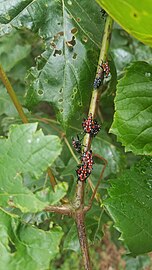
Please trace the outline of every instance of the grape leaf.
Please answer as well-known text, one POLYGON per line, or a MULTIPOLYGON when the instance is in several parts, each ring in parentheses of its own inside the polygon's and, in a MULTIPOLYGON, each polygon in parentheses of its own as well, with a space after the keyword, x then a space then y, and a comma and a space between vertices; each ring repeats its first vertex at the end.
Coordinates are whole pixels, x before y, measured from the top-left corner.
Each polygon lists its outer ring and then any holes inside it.
POLYGON ((118 83, 117 87, 117 91, 115 101, 115 109, 114 120, 110 130, 113 134, 117 135, 117 139, 125 146, 126 151, 131 151, 137 154, 145 155, 152 154, 152 146, 151 142, 152 134, 152 90, 151 92, 152 84, 152 66, 144 62, 136 62, 130 66, 127 70, 125 75, 118 83))
POLYGON ((8 137, 8 139, 2 138, 0 140, 0 147, 1 151, 0 156, 0 182, 1 206, 5 206, 9 205, 14 207, 18 207, 21 211, 26 212, 36 212, 41 210, 45 207, 46 203, 41 201, 25 186, 22 178, 22 174, 27 173, 31 174, 38 178, 47 167, 51 165, 55 160, 61 151, 61 147, 59 139, 57 136, 44 136, 41 130, 36 131, 37 123, 32 124, 28 124, 16 126, 15 125, 11 127, 8 137))
POLYGON ((0 211, 0 232, 1 240, 0 245, 1 261, 0 266, 1 264, 1 269, 13 270, 17 268, 17 269, 34 270, 45 270, 49 268, 49 263, 59 251, 59 245, 61 238, 63 234, 61 228, 59 227, 52 228, 48 231, 44 231, 30 225, 21 224, 16 218, 12 218, 2 211, 0 211))
POLYGON ((152 195, 152 172, 151 168, 152 164, 152 158, 146 157, 139 162, 129 170, 129 169, 124 172, 121 176, 114 180, 110 180, 111 186, 108 192, 110 197, 104 203, 105 206, 114 220, 116 228, 122 233, 121 237, 125 242, 133 255, 136 255, 152 251, 152 221, 151 217, 152 201, 151 199, 152 195))
POLYGON ((120 0, 115 1, 97 0, 96 1, 97 3, 102 6, 113 19, 125 29, 128 33, 132 35, 138 39, 142 42, 151 46, 152 46, 152 35, 151 31, 152 23, 151 19, 152 7, 151 3, 149 0, 141 1, 134 1, 128 0, 124 1, 120 0))
POLYGON ((11 1, 1 4, 1 35, 12 31, 12 27, 19 28, 26 27, 39 34, 46 42, 46 50, 37 60, 36 67, 31 69, 28 75, 29 86, 26 98, 26 105, 30 109, 41 101, 46 101, 51 103, 54 107, 58 118, 64 127, 66 128, 71 119, 75 117, 75 112, 83 110, 91 95, 97 62, 104 22, 100 13, 100 9, 94 1, 90 0, 80 1, 73 0, 57 1, 42 0, 32 1, 25 1, 13 1, 13 6, 11 1))

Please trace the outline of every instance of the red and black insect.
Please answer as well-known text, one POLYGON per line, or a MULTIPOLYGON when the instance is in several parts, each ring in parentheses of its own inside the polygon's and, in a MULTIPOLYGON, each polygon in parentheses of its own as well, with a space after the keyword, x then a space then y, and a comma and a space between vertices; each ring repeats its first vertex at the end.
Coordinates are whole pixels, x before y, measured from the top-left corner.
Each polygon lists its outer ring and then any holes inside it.
POLYGON ((80 165, 76 171, 78 179, 78 181, 83 181, 81 182, 85 181, 86 183, 86 180, 90 174, 89 173, 87 167, 87 165, 86 164, 82 164, 81 167, 80 165))
POLYGON ((85 163, 87 167, 87 171, 90 176, 91 170, 92 172, 94 162, 93 159, 92 154, 92 150, 89 151, 87 151, 82 154, 81 159, 81 160, 84 165, 85 163))
POLYGON ((99 65, 103 70, 106 76, 107 77, 108 77, 110 72, 110 68, 107 60, 106 62, 99 65))
POLYGON ((77 175, 79 181, 85 181, 85 183, 87 178, 88 178, 92 171, 93 167, 93 163, 94 163, 92 155, 92 150, 88 151, 87 151, 82 154, 81 159, 82 164, 80 165, 76 171, 77 175))
POLYGON ((93 120, 92 113, 90 113, 87 119, 84 119, 83 123, 82 121, 82 126, 84 130, 85 133, 88 133, 94 136, 98 135, 97 134, 100 130, 100 126, 96 120, 94 118, 93 120))
POLYGON ((81 153, 81 150, 82 146, 81 141, 78 135, 77 134, 77 138, 73 138, 72 140, 72 144, 75 149, 78 153, 81 153))

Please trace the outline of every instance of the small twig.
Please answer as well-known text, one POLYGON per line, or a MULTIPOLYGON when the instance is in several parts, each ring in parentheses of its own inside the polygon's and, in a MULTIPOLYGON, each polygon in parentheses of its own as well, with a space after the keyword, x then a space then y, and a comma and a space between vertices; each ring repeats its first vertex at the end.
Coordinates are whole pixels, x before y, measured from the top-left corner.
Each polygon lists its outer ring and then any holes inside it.
POLYGON ((67 139, 65 135, 64 134, 63 138, 67 146, 73 157, 77 163, 78 165, 80 162, 78 158, 77 158, 72 148, 67 139))
POLYGON ((50 181, 53 191, 54 191, 54 189, 57 183, 55 178, 50 168, 48 168, 47 171, 50 181))
POLYGON ((50 212, 57 213, 65 215, 69 215, 71 216, 73 215, 73 211, 70 205, 66 205, 56 206, 51 205, 46 207, 45 207, 44 211, 50 212))
POLYGON ((14 105, 18 112, 20 117, 21 118, 23 123, 28 123, 28 120, 23 110, 22 106, 19 101, 14 90, 13 91, 13 87, 12 87, 10 82, 7 77, 6 74, 3 69, 1 65, 0 66, 0 77, 3 83, 6 88, 8 93, 14 104, 14 105))

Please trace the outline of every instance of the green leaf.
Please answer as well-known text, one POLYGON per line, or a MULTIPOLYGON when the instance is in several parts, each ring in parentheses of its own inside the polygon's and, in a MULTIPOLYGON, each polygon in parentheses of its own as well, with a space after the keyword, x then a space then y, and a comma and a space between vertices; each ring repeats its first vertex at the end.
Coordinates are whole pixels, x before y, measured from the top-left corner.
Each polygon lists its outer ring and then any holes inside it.
POLYGON ((56 1, 42 0, 32 1, 25 1, 14 1, 13 3, 10 1, 1 5, 1 28, 0 35, 5 34, 12 31, 13 27, 20 28, 26 27, 39 34, 46 42, 46 51, 38 58, 36 67, 31 69, 28 76, 30 83, 27 93, 26 102, 28 108, 32 108, 41 101, 46 101, 51 103, 54 107, 58 118, 65 129, 69 122, 74 118, 77 111, 82 111, 90 98, 91 94, 100 45, 102 32, 104 23, 98 5, 92 0, 86 0, 79 3, 75 0, 56 1))
MULTIPOLYGON (((115 174, 120 173, 123 169, 125 165, 125 158, 123 154, 118 147, 115 146, 109 136, 103 132, 101 133, 100 131, 100 135, 92 142, 92 149, 94 154, 97 154, 106 159, 108 163, 106 169, 104 173, 104 177, 105 177, 111 174, 115 174)), ((98 175, 96 175, 96 180, 97 180, 101 172, 103 164, 103 161, 98 158, 94 158, 97 165, 99 165, 98 175)), ((94 175, 94 170, 93 173, 94 175)))
POLYGON ((67 183, 63 182, 55 186, 55 191, 53 190, 48 189, 50 188, 43 189, 43 190, 36 193, 36 195, 40 200, 48 203, 49 204, 53 205, 60 201, 66 194, 68 189, 68 187, 67 183))
POLYGON ((17 115, 18 113, 13 103, 12 102, 12 101, 5 88, 0 84, 0 115, 7 114, 5 115, 12 116, 17 115))
POLYGON ((16 269, 35 270, 45 270, 49 268, 50 259, 51 261, 59 251, 59 244, 61 240, 62 235, 63 235, 62 231, 60 227, 55 227, 50 229, 50 231, 44 231, 32 226, 19 223, 19 221, 9 216, 5 212, 0 211, 0 232, 1 240, 0 244, 1 264, 0 264, 2 269, 12 270, 16 269))
POLYGON ((35 195, 25 186, 22 178, 22 174, 28 173, 38 178, 47 167, 51 165, 55 160, 61 151, 61 147, 59 139, 57 136, 44 136, 41 130, 36 131, 37 127, 37 123, 33 124, 28 124, 17 126, 12 126, 8 135, 8 139, 2 138, 0 140, 0 146, 1 150, 0 157, 0 184, 1 206, 6 206, 8 205, 19 208, 22 212, 36 212, 42 210, 45 206, 47 204, 37 199, 35 195))
POLYGON ((86 104, 90 98, 95 72, 95 63, 97 62, 99 41, 101 34, 98 27, 99 23, 101 24, 101 31, 103 28, 103 24, 97 5, 90 0, 85 7, 83 2, 77 3, 77 1, 65 1, 65 5, 55 1, 48 5, 50 9, 50 14, 48 20, 50 20, 50 25, 44 28, 42 32, 50 39, 50 43, 46 50, 37 61, 37 67, 31 69, 28 75, 28 79, 30 83, 26 98, 26 103, 28 108, 31 108, 39 102, 44 101, 50 102, 55 108, 58 119, 66 129, 69 122, 74 118, 77 111, 82 111, 86 104), (48 33, 46 33, 47 27, 51 30, 51 36, 48 37, 48 33), (90 6, 92 9, 92 16, 90 21, 90 6), (95 15, 98 11, 99 19, 95 15))
POLYGON ((122 233, 121 237, 125 242, 133 255, 136 255, 152 251, 152 221, 151 216, 152 202, 151 198, 152 196, 152 172, 151 168, 152 162, 152 158, 148 157, 142 160, 129 170, 130 169, 126 170, 118 179, 110 180, 111 187, 108 191, 110 197, 104 203, 107 209, 114 220, 116 228, 122 233))
POLYGON ((25 59, 29 54, 31 49, 31 45, 25 43, 25 42, 21 37, 16 31, 13 31, 10 35, 2 37, 0 40, 0 54, 1 64, 6 73, 7 72, 10 71, 13 67, 23 59, 25 59))
POLYGON ((97 0, 96 1, 102 8, 106 10, 109 15, 119 24, 130 34, 132 35, 144 43, 149 45, 152 46, 152 38, 151 27, 152 25, 151 20, 152 6, 150 1, 149 0, 141 1, 133 1, 129 0, 123 1, 119 0, 115 1, 97 0))
POLYGON ((152 154, 152 146, 151 142, 152 132, 152 93, 151 89, 152 85, 152 66, 151 66, 145 62, 136 62, 128 68, 125 75, 118 83, 117 87, 117 91, 115 101, 115 108, 114 121, 110 130, 113 134, 117 135, 117 139, 125 146, 126 151, 131 151, 136 154, 143 155, 152 154))

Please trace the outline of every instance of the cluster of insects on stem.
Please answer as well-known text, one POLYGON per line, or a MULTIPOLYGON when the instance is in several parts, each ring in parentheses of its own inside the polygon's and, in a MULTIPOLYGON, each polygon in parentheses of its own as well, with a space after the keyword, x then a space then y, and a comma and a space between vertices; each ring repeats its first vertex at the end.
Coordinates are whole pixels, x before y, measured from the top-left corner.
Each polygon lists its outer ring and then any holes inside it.
MULTIPOLYGON (((73 138, 72 144, 76 151, 81 154, 80 159, 81 163, 82 164, 78 165, 78 169, 76 170, 78 181, 86 181, 86 180, 92 172, 94 161, 93 162, 92 150, 90 150, 82 152, 82 146, 81 141, 78 135, 77 134, 77 138, 73 138)), ((92 118, 92 113, 90 113, 88 117, 89 118, 84 119, 82 123, 82 128, 83 126, 84 133, 87 133, 94 137, 97 135, 100 130, 100 126, 96 120, 92 118)))
MULTIPOLYGON (((81 140, 77 134, 77 137, 72 139, 72 144, 75 149, 80 155, 80 163, 76 171, 77 177, 77 181, 86 182, 86 180, 90 175, 93 169, 93 165, 94 163, 92 151, 91 149, 86 151, 82 151, 83 146, 81 142, 82 138, 81 140)), ((88 118, 84 118, 82 124, 83 129, 85 134, 87 133, 91 136, 89 137, 94 137, 97 135, 101 128, 96 119, 93 119, 93 115, 91 112, 88 116, 88 118)), ((108 77, 110 72, 110 68, 107 60, 106 62, 102 63, 98 66, 100 67, 96 75, 94 82, 94 89, 95 89, 99 88, 104 78, 104 77, 108 77)), ((106 160, 98 155, 94 155, 101 159, 103 162, 104 160, 105 165, 104 169, 105 169, 107 162, 106 160)), ((98 182, 97 187, 99 184, 98 182)), ((101 181, 101 176, 100 179, 101 181)))

